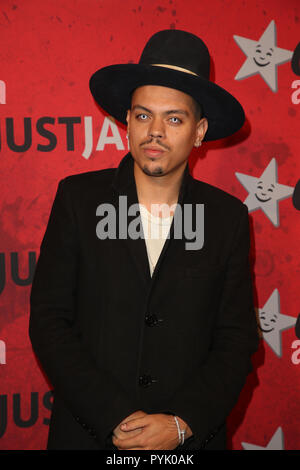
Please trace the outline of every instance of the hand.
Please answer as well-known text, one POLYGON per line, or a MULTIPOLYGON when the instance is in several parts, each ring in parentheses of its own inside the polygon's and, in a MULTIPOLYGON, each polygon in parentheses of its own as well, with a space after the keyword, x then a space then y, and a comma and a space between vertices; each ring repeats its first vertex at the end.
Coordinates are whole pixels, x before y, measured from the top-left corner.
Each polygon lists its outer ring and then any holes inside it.
POLYGON ((113 436, 119 439, 124 439, 126 438, 135 436, 141 432, 142 428, 137 428, 133 430, 129 430, 125 431, 121 430, 120 426, 124 423, 129 421, 133 419, 140 418, 146 416, 146 413, 141 410, 140 410, 133 413, 123 420, 113 431, 113 436))
POLYGON ((119 438, 116 436, 113 437, 113 444, 120 450, 174 450, 179 444, 177 427, 173 416, 164 414, 146 414, 143 416, 123 420, 120 424, 120 429, 126 437, 119 438), (138 434, 134 435, 131 432, 139 430, 138 434))

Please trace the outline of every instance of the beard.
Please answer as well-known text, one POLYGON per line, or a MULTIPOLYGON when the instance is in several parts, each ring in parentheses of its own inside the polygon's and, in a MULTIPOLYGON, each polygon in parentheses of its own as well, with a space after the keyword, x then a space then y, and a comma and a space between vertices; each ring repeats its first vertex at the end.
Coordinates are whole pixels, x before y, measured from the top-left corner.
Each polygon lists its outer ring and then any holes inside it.
MULTIPOLYGON (((157 165, 154 169, 150 170, 146 163, 142 168, 143 171, 146 175, 151 176, 163 176, 164 172, 163 167, 159 166, 159 164, 157 164, 157 165)), ((170 149, 167 145, 161 144, 160 139, 151 137, 151 138, 141 144, 141 146, 147 145, 152 143, 156 141, 157 145, 161 147, 166 150, 170 150, 170 149)), ((151 159, 151 161, 155 161, 155 159, 151 159)))
POLYGON ((163 168, 159 166, 158 166, 152 170, 149 169, 147 165, 144 165, 142 169, 145 174, 149 176, 162 176, 164 173, 163 168))

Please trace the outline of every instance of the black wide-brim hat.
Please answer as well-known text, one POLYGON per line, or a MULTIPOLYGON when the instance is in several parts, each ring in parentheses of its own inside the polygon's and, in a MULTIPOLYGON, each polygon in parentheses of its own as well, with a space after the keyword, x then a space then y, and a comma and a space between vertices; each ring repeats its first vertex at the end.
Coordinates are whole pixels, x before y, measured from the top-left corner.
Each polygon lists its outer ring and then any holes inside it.
POLYGON ((163 86, 176 89, 193 97, 201 105, 202 115, 208 119, 208 128, 204 140, 215 140, 230 136, 243 126, 245 119, 244 111, 240 103, 227 91, 209 80, 210 66, 210 55, 207 47, 201 39, 190 33, 178 30, 163 30, 153 35, 147 43, 142 53, 139 63, 135 64, 130 63, 107 66, 95 72, 90 79, 90 90, 96 102, 108 113, 122 123, 126 124, 127 111, 131 106, 131 94, 136 88, 146 85, 163 86))

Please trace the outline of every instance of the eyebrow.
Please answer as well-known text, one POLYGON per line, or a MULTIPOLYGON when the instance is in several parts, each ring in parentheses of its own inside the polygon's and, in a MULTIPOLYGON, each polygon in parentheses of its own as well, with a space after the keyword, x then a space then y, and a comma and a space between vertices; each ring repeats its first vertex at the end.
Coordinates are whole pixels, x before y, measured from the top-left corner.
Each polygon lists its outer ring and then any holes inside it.
MULTIPOLYGON (((187 116, 189 116, 189 115, 188 111, 180 109, 175 109, 171 110, 168 110, 163 113, 163 114, 167 115, 174 114, 179 114, 187 116)), ((136 105, 132 108, 132 112, 133 111, 137 109, 141 109, 151 114, 152 114, 152 111, 145 107, 141 105, 136 105)))

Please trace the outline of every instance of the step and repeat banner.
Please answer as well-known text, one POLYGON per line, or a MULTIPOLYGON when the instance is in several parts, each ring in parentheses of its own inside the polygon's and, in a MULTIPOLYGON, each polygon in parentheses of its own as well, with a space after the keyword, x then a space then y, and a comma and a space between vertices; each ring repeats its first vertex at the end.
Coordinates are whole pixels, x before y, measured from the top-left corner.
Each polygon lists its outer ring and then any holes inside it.
POLYGON ((203 38, 213 58, 211 75, 214 80, 234 95, 243 104, 247 118, 243 129, 233 137, 204 144, 190 155, 190 169, 194 177, 214 185, 236 196, 248 206, 252 238, 251 259, 260 343, 259 349, 253 357, 253 370, 228 421, 228 447, 235 450, 269 449, 300 450, 300 342, 295 333, 295 324, 300 311, 299 283, 300 279, 300 210, 296 203, 295 188, 300 178, 299 119, 300 109, 300 5, 298 0, 260 0, 256 2, 216 0, 201 2, 196 0, 44 0, 0 0, 0 163, 1 167, 0 282, 0 449, 45 449, 52 403, 51 386, 32 351, 28 335, 30 289, 42 239, 59 180, 68 175, 116 166, 127 151, 126 129, 101 111, 90 95, 88 84, 90 76, 98 68, 115 63, 137 62, 146 41, 158 30, 173 28, 186 30, 203 38))

